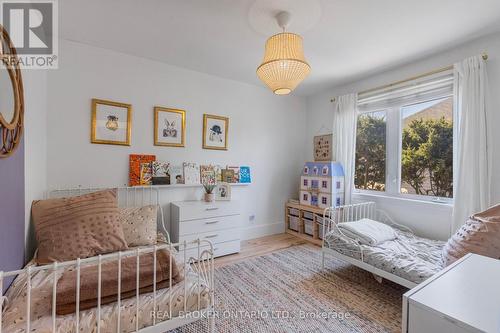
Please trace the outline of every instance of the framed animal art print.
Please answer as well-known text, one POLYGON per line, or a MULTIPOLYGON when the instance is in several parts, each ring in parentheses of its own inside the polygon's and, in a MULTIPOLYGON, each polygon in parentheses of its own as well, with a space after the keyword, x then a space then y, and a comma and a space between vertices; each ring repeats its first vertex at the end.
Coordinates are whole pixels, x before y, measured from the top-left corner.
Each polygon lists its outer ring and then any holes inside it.
POLYGON ((132 108, 130 104, 127 104, 104 100, 98 99, 92 99, 91 134, 91 143, 101 144, 125 145, 129 146, 131 137, 131 116, 132 108))
POLYGON ((154 107, 154 145, 160 146, 181 147, 185 147, 185 111, 183 110, 159 107, 154 107))
POLYGON ((228 136, 229 118, 215 115, 204 114, 203 119, 203 149, 228 150, 228 136))

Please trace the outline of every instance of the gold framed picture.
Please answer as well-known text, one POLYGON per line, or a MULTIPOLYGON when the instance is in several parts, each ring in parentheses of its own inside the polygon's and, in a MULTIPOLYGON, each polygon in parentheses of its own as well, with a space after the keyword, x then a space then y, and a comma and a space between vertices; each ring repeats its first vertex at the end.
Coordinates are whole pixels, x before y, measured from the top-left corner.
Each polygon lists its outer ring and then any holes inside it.
POLYGON ((96 99, 92 99, 91 132, 91 143, 98 144, 102 144, 125 145, 130 146, 131 134, 131 127, 132 121, 131 116, 132 112, 132 108, 130 104, 120 103, 106 100, 96 99))
POLYGON ((203 119, 203 148, 206 149, 223 150, 227 150, 228 144, 228 134, 229 118, 215 115, 204 114, 203 119))
POLYGON ((160 107, 156 106, 154 109, 154 145, 158 146, 181 147, 185 147, 185 111, 183 110, 160 107))

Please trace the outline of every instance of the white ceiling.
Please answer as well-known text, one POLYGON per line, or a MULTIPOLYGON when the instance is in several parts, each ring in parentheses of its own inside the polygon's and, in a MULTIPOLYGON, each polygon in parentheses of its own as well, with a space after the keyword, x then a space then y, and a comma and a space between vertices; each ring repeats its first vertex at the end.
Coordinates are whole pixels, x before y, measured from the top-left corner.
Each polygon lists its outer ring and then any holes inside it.
MULTIPOLYGON (((262 85, 254 73, 262 58, 266 37, 251 27, 249 16, 254 0, 59 0, 60 26, 60 37, 147 58, 198 71, 257 85, 262 85)), ((448 48, 484 34, 500 29, 500 0, 318 0, 321 14, 316 23, 305 32, 295 31, 303 34, 306 57, 312 68, 311 74, 297 89, 294 94, 309 95, 335 85, 342 83, 448 48)), ((286 0, 265 0, 275 4, 286 0)), ((292 20, 289 30, 295 32, 292 20)), ((278 32, 277 28, 268 35, 278 32)), ((293 0, 306 2, 311 0, 293 0)))

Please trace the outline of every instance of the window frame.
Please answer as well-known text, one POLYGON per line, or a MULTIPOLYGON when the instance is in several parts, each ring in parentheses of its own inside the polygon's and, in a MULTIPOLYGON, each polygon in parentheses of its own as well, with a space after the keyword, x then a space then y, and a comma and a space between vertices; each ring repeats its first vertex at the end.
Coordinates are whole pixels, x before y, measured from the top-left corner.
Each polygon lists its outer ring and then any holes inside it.
POLYGON ((449 205, 453 205, 455 194, 455 181, 457 157, 457 152, 456 137, 458 130, 458 125, 456 109, 457 109, 457 95, 454 84, 453 93, 448 93, 436 96, 432 98, 416 98, 410 102, 401 105, 384 108, 379 108, 371 110, 358 111, 356 121, 359 116, 369 113, 378 112, 386 112, 386 151, 385 190, 381 191, 365 189, 357 189, 354 185, 353 190, 353 194, 403 199, 449 205), (401 193, 401 180, 402 165, 401 161, 402 155, 402 108, 413 105, 430 101, 452 97, 453 103, 453 186, 453 197, 451 198, 412 194, 401 193))

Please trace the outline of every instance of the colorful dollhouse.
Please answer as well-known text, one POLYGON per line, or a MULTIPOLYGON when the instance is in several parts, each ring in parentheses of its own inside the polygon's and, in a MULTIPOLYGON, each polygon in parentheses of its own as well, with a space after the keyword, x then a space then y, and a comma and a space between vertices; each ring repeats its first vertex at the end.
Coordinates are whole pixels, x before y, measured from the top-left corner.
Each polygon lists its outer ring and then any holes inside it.
POLYGON ((324 208, 343 205, 344 201, 344 172, 340 163, 329 161, 324 162, 306 162, 304 166, 301 178, 300 193, 300 205, 306 205, 315 206, 320 208, 324 208))

